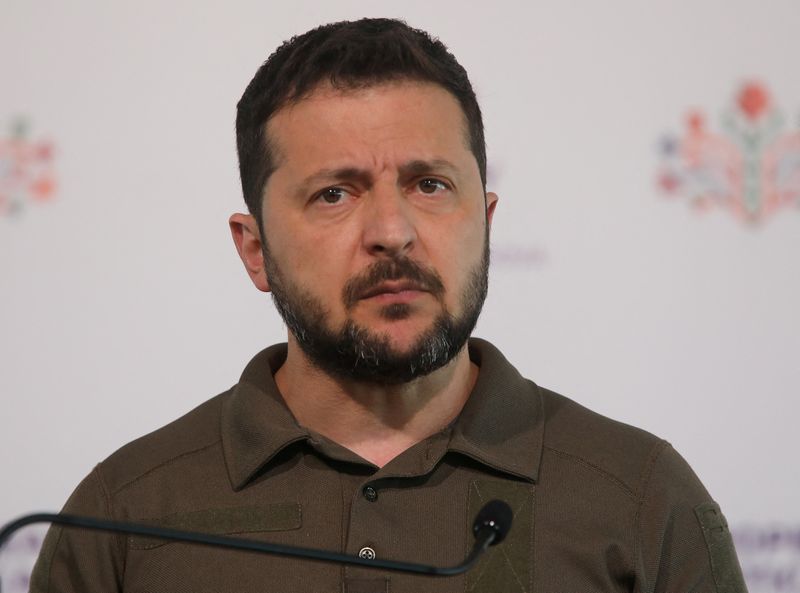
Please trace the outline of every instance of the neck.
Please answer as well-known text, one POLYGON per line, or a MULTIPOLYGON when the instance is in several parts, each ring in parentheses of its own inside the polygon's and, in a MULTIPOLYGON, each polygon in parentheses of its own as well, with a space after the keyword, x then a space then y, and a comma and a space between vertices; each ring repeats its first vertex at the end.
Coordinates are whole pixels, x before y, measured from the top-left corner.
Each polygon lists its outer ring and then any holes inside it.
POLYGON ((312 364, 290 334, 286 361, 275 374, 275 381, 288 407, 301 425, 353 451, 365 459, 380 467, 413 445, 442 430, 455 419, 463 407, 477 379, 478 368, 470 362, 466 345, 450 363, 428 375, 403 384, 383 385, 353 381, 331 376, 312 364))

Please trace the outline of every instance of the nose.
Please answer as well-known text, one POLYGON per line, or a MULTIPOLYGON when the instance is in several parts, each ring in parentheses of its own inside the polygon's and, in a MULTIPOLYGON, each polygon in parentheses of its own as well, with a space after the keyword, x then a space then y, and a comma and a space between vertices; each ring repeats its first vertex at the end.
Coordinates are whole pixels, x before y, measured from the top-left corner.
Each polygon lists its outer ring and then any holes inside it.
POLYGON ((395 186, 381 188, 376 185, 372 189, 368 204, 364 212, 363 240, 365 248, 370 255, 376 256, 395 257, 399 255, 405 255, 412 250, 417 238, 416 228, 414 223, 412 208, 402 190, 395 186))

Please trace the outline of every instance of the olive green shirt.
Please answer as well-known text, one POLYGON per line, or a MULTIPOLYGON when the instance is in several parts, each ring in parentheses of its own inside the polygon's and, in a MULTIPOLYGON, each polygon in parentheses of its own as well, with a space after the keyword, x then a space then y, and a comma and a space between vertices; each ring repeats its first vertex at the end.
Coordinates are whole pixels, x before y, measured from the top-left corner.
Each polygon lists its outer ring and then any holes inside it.
POLYGON ((459 564, 474 542, 470 530, 474 515, 487 500, 501 498, 513 507, 515 521, 505 542, 493 548, 474 570, 456 577, 427 577, 156 540, 52 527, 32 576, 31 592, 125 593, 340 593, 513 592, 570 593, 618 591, 690 593, 746 591, 724 517, 690 468, 668 443, 640 430, 603 417, 522 377, 491 344, 473 338, 469 357, 481 368, 477 383, 460 416, 449 428, 413 446, 381 469, 333 442, 298 425, 277 390, 272 376, 286 358, 286 345, 271 346, 251 360, 237 385, 167 426, 129 444, 98 465, 67 502, 64 512, 251 538, 264 541, 443 566, 459 564))

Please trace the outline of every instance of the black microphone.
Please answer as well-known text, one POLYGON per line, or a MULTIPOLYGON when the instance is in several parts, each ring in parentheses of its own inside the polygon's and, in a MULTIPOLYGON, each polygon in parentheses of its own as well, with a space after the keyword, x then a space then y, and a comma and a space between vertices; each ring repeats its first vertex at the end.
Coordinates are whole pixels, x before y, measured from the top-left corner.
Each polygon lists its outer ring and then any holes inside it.
POLYGON ((252 551, 282 556, 295 557, 343 564, 356 565, 386 570, 437 576, 451 576, 460 574, 472 568, 488 548, 503 541, 511 527, 513 513, 508 504, 500 500, 492 500, 479 511, 473 524, 473 533, 476 539, 474 546, 463 562, 453 567, 440 567, 392 560, 372 559, 323 550, 282 545, 224 536, 164 528, 148 525, 115 521, 65 514, 42 513, 26 515, 4 526, 0 532, 0 549, 12 533, 25 526, 36 523, 51 523, 69 527, 151 537, 167 540, 192 543, 216 547, 252 551))
POLYGON ((473 532, 477 540, 480 539, 480 534, 487 530, 494 532, 494 537, 488 546, 496 545, 500 543, 504 540, 510 529, 513 518, 513 512, 509 505, 503 501, 495 499, 483 506, 477 515, 473 524, 473 532))

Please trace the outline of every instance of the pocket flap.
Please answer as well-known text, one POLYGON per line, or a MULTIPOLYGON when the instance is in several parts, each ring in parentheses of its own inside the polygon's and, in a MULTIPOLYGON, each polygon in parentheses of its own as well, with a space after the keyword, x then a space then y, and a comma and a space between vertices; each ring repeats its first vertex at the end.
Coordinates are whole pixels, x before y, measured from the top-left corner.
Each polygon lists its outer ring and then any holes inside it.
MULTIPOLYGON (((298 529, 302 526, 301 506, 296 503, 278 503, 254 507, 238 507, 210 509, 171 514, 160 518, 149 518, 138 521, 150 525, 172 529, 218 535, 230 535, 261 532, 284 531, 298 529)), ((152 537, 135 535, 128 538, 129 547, 133 549, 149 549, 175 542, 174 541, 152 537)))

